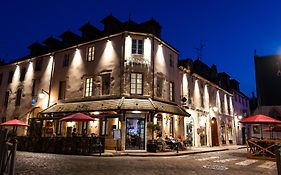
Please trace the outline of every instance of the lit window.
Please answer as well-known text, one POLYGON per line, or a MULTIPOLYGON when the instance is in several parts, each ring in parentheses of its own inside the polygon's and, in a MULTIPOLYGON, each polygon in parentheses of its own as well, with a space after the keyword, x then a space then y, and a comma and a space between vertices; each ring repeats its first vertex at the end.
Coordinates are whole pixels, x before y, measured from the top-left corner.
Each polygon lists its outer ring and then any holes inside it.
POLYGON ((138 73, 131 73, 131 94, 142 94, 142 74, 138 73))
POLYGON ((20 106, 21 101, 22 89, 18 89, 17 92, 16 99, 15 106, 20 106))
POLYGON ((139 40, 133 39, 132 42, 132 54, 143 54, 143 40, 139 40))
POLYGON ((170 101, 174 101, 174 84, 175 83, 171 82, 169 84, 169 97, 170 101))
POLYGON ((26 67, 23 67, 20 72, 20 81, 24 81, 26 73, 26 67))
POLYGON ((95 47, 93 46, 89 47, 88 46, 87 55, 87 61, 93 61, 94 59, 94 55, 95 47))
POLYGON ((63 67, 68 67, 69 65, 69 54, 65 54, 64 56, 63 63, 63 67))
POLYGON ((103 75, 102 76, 102 95, 109 95, 110 93, 110 74, 108 73, 103 75))
POLYGON ((86 78, 85 85, 85 97, 88 97, 93 95, 93 78, 86 78))

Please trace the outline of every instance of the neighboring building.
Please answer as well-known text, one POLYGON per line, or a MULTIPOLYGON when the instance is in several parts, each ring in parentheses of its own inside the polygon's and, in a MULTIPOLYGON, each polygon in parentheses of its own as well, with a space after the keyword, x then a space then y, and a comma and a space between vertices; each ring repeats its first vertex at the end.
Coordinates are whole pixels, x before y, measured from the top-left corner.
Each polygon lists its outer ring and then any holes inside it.
MULTIPOLYGON (((281 55, 260 56, 254 55, 255 67, 256 82, 257 102, 257 106, 253 114, 263 114, 272 117, 276 119, 281 120, 281 95, 280 91, 281 87, 281 55)), ((261 137, 260 129, 260 125, 252 125, 251 134, 252 136, 261 137)), ((273 136, 268 132, 264 132, 263 137, 268 138, 273 136)))
POLYGON ((230 78, 230 76, 224 72, 218 73, 215 65, 209 66, 205 64, 199 59, 192 61, 190 58, 179 62, 183 77, 182 82, 182 98, 183 106, 186 108, 187 112, 191 114, 191 117, 185 119, 185 131, 186 137, 192 137, 193 145, 198 146, 206 145, 209 146, 216 146, 226 144, 231 144, 236 143, 241 144, 242 140, 242 136, 241 127, 239 123, 240 117, 238 116, 244 116, 249 113, 249 100, 239 89, 239 83, 235 80, 230 78), (238 97, 242 99, 239 101, 235 101, 238 97), (232 99, 234 95, 235 100, 232 99))
POLYGON ((89 134, 105 136, 105 149, 114 149, 116 145, 113 135, 113 129, 121 129, 122 139, 119 144, 122 150, 146 150, 146 141, 152 138, 146 126, 148 122, 157 122, 160 126, 163 136, 184 137, 183 118, 190 115, 176 104, 180 104, 180 89, 181 85, 180 74, 177 67, 178 61, 178 51, 160 38, 161 30, 159 23, 152 19, 140 24, 130 21, 122 22, 110 15, 102 20, 105 28, 101 31, 88 23, 81 27, 82 38, 68 30, 60 35, 61 40, 51 37, 45 40, 44 44, 36 43, 29 46, 31 54, 12 63, 0 67, 0 96, 2 100, 1 113, 3 121, 16 117, 22 120, 29 121, 30 125, 29 130, 21 133, 36 136, 69 136, 74 126, 80 134, 85 128, 89 134), (76 112, 87 113, 96 119, 92 122, 59 122, 60 118, 76 112))

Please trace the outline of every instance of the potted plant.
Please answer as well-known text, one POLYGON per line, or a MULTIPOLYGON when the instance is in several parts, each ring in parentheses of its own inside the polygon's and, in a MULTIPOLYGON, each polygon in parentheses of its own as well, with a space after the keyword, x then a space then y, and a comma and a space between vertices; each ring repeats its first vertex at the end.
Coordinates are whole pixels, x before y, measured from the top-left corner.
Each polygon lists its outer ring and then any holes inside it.
POLYGON ((154 135, 155 131, 159 131, 160 129, 159 125, 157 124, 152 123, 154 122, 150 122, 147 124, 147 128, 150 133, 151 131, 151 140, 148 140, 147 147, 147 152, 156 152, 157 148, 157 144, 154 138, 154 135))

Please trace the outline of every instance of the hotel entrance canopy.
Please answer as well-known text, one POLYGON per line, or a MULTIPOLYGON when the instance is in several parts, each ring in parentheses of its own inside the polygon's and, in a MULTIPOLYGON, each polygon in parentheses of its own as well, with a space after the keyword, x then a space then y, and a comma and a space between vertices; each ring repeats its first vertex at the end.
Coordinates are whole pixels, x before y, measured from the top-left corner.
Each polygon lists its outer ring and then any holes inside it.
POLYGON ((57 104, 55 104, 44 110, 39 113, 43 114, 47 114, 66 113, 87 112, 100 111, 98 112, 109 111, 123 110, 130 111, 138 110, 141 111, 150 111, 167 113, 176 115, 185 116, 189 116, 191 115, 184 110, 184 109, 179 106, 175 104, 152 100, 150 98, 146 99, 128 99, 123 98, 119 99, 99 100, 92 101, 76 102, 69 102, 57 104))

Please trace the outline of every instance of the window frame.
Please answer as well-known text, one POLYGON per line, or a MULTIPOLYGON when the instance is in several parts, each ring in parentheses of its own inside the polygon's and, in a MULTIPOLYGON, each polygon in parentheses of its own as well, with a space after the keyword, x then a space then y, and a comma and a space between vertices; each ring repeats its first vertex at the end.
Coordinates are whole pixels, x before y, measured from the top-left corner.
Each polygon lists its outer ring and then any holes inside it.
POLYGON ((171 101, 175 101, 174 94, 174 90, 175 92, 174 87, 174 82, 170 81, 169 84, 169 100, 171 101))
POLYGON ((102 90, 102 95, 110 95, 110 89, 111 79, 111 75, 110 73, 106 73, 101 75, 102 79, 102 88, 101 92, 102 90), (107 84, 106 82, 108 81, 108 85, 107 84), (107 85, 108 87, 106 88, 107 85), (107 79, 108 77, 108 80, 107 79))
POLYGON ((20 80, 21 82, 25 80, 26 72, 27 72, 27 68, 26 67, 22 67, 20 70, 20 80))
POLYGON ((94 81, 93 77, 86 77, 84 83, 84 97, 89 97, 93 96, 93 79, 94 81), (89 80, 91 82, 86 82, 89 80))
POLYGON ((62 67, 68 67, 69 65, 69 60, 70 54, 69 53, 65 53, 63 58, 63 62, 62 67))
POLYGON ((17 91, 16 95, 15 106, 20 106, 21 102, 22 93, 22 89, 20 87, 17 91))
POLYGON ((58 96, 58 100, 62 100, 65 99, 66 87, 66 81, 59 81, 58 96))
POLYGON ((8 79, 7 83, 8 81, 8 84, 12 83, 13 78, 14 74, 14 71, 9 71, 8 79))
POLYGON ((131 53, 134 55, 143 55, 144 53, 144 40, 142 39, 132 39, 132 44, 131 53))
POLYGON ((130 75, 130 94, 133 95, 143 95, 143 73, 136 72, 132 72, 130 75), (141 81, 139 84, 138 81, 138 75, 141 75, 141 81), (132 82, 133 78, 132 80, 132 75, 135 75, 135 80, 136 81, 132 82), (139 87, 138 89, 138 85, 141 85, 140 89, 141 91, 142 92, 138 93, 139 87), (132 89, 135 89, 133 93, 132 90, 132 89), (132 88, 133 86, 134 84, 134 88, 132 88))
POLYGON ((94 45, 87 47, 87 61, 90 62, 95 60, 95 45, 94 45))

